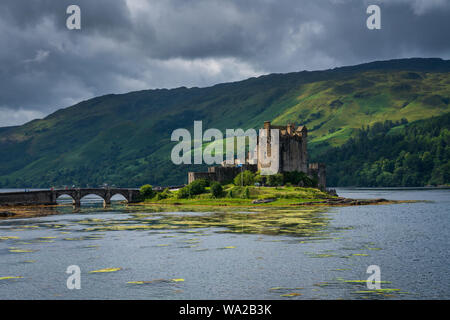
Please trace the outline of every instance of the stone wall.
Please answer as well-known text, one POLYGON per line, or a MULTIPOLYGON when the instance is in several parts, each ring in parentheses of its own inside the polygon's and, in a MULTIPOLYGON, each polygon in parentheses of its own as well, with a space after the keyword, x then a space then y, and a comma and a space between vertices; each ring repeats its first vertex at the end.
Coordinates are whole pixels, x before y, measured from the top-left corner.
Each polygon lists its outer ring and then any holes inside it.
POLYGON ((18 192, 4 193, 0 193, 0 204, 3 205, 48 205, 55 204, 54 200, 53 200, 51 192, 47 191, 32 191, 28 192, 18 192))
POLYGON ((188 172, 188 184, 192 183, 193 181, 203 179, 207 180, 216 181, 214 173, 206 172, 188 172))
POLYGON ((323 163, 310 163, 309 166, 308 171, 308 175, 312 177, 317 177, 318 181, 318 186, 321 190, 325 190, 326 188, 326 165, 323 163))
POLYGON ((85 188, 83 189, 46 190, 23 192, 16 192, 0 193, 0 205, 53 205, 57 203, 56 201, 59 196, 64 195, 71 196, 76 206, 80 205, 81 200, 84 196, 92 194, 97 195, 103 198, 106 204, 111 204, 111 197, 117 194, 120 194, 125 197, 129 203, 138 202, 140 201, 140 193, 138 189, 123 189, 117 188, 113 189, 107 188, 95 189, 85 188))
POLYGON ((279 172, 288 172, 297 171, 307 173, 308 168, 307 161, 306 138, 298 136, 280 136, 280 165, 279 172))
POLYGON ((249 170, 253 172, 257 172, 257 165, 245 164, 241 167, 231 166, 221 166, 209 167, 207 172, 188 172, 188 183, 192 182, 199 179, 204 179, 212 181, 216 181, 221 183, 232 182, 235 176, 244 171, 249 170))

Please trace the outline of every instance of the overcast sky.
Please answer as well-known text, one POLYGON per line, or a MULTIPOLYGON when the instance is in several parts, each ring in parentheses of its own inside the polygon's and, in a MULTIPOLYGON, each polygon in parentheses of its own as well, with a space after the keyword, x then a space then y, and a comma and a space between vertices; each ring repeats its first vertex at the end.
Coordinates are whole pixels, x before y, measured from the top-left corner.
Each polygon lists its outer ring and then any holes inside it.
POLYGON ((433 57, 450 58, 450 0, 199 0, 0 0, 0 127, 21 124, 36 118, 41 118, 56 110, 99 95, 154 88, 170 88, 182 86, 207 86, 222 82, 233 81, 268 73, 323 69, 378 60, 412 57, 433 57), (378 4, 381 8, 382 30, 368 30, 366 26, 366 10, 369 4, 378 4), (66 9, 72 3, 81 7, 81 30, 67 30, 66 25, 66 9))

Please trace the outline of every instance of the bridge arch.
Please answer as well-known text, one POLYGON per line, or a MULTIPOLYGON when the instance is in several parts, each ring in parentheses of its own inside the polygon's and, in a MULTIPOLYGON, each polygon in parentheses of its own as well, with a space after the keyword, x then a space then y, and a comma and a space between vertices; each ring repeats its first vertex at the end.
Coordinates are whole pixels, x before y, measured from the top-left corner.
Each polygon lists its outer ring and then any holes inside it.
POLYGON ((106 202, 105 201, 105 199, 100 195, 93 193, 89 193, 87 194, 82 194, 80 198, 80 204, 84 199, 84 201, 89 200, 91 200, 88 198, 94 196, 93 199, 100 201, 106 202))
POLYGON ((111 200, 118 201, 125 201, 129 202, 128 197, 125 193, 121 192, 117 192, 113 193, 115 194, 111 193, 111 200), (120 199, 116 199, 119 198, 120 197, 120 199), (115 199, 113 199, 114 197, 115 199))
POLYGON ((69 192, 65 193, 63 192, 58 194, 57 193, 55 201, 62 200, 64 200, 64 198, 71 199, 72 203, 75 204, 75 199, 71 193, 69 192))

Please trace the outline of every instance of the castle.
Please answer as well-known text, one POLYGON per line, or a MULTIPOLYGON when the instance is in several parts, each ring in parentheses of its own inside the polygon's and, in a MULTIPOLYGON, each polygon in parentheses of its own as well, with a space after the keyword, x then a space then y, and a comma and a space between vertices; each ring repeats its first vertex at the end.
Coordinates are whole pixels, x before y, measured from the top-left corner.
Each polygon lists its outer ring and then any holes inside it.
MULTIPOLYGON (((296 171, 303 172, 310 176, 318 178, 318 186, 322 189, 326 189, 326 169, 325 164, 319 163, 312 163, 308 164, 307 139, 307 130, 306 126, 300 126, 296 127, 293 123, 285 126, 274 126, 269 121, 265 121, 263 129, 266 137, 271 137, 271 129, 279 129, 279 143, 274 151, 269 143, 266 151, 269 157, 275 152, 279 159, 275 165, 275 172, 279 173, 296 171)), ((198 179, 205 179, 213 181, 224 182, 232 181, 235 176, 244 170, 249 170, 255 172, 273 164, 269 164, 261 162, 261 157, 258 157, 257 162, 246 159, 245 163, 238 165, 229 165, 224 163, 220 166, 209 167, 207 172, 188 172, 188 183, 198 179)), ((261 137, 258 137, 257 152, 259 151, 261 137)))

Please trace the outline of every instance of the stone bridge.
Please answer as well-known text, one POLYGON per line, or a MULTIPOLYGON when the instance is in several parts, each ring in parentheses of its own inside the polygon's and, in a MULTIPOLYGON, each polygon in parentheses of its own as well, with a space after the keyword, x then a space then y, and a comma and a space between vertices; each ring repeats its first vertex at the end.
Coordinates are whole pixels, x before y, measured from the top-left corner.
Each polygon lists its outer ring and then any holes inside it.
POLYGON ((45 190, 21 192, 16 192, 0 193, 0 205, 53 205, 57 204, 57 200, 61 195, 66 195, 71 197, 75 206, 80 206, 82 198, 88 195, 96 195, 101 197, 104 201, 105 206, 111 204, 111 197, 118 194, 123 196, 128 202, 128 203, 139 202, 140 198, 140 194, 139 189, 121 188, 77 188, 75 189, 65 189, 45 190))

